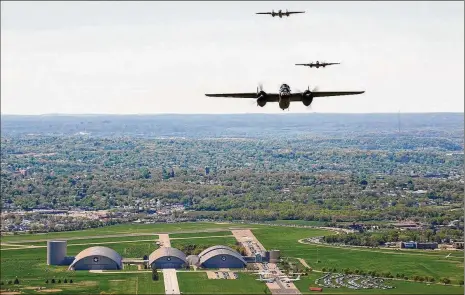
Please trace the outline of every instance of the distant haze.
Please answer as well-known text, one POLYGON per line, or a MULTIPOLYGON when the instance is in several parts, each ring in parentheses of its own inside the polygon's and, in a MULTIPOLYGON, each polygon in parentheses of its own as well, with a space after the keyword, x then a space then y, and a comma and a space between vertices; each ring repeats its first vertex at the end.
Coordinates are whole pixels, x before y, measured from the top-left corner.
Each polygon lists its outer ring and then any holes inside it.
POLYGON ((290 113, 301 112, 361 113, 376 112, 458 112, 464 111, 464 2, 186 2, 18 2, 1 2, 1 114, 41 114, 56 113, 79 114, 234 113, 283 113, 276 103, 269 103, 263 108, 257 107, 254 100, 213 98, 204 97, 204 93, 227 92, 255 92, 258 82, 263 83, 266 92, 277 92, 280 83, 288 83, 294 92, 318 85, 320 90, 366 90, 363 95, 329 98, 315 98, 311 110, 299 103, 291 103, 290 113), (254 13, 273 9, 306 10, 304 14, 281 19, 254 13), (293 65, 318 60, 342 63, 322 69, 311 69, 293 65))

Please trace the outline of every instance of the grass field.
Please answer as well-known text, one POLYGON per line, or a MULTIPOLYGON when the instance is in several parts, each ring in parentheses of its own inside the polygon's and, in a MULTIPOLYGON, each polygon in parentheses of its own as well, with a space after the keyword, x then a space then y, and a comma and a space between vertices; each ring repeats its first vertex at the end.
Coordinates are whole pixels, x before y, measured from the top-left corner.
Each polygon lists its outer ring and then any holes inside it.
POLYGON ((2 236, 2 242, 14 242, 32 240, 62 239, 78 237, 91 237, 99 236, 103 238, 106 235, 142 234, 145 233, 149 234, 183 232, 200 232, 206 230, 214 230, 218 231, 225 230, 232 227, 238 228, 241 227, 251 227, 246 224, 227 224, 198 222, 191 222, 189 223, 171 223, 149 224, 124 224, 104 227, 78 231, 62 232, 39 234, 28 234, 10 235, 2 236))
POLYGON ((296 220, 275 220, 277 221, 264 222, 267 223, 275 224, 292 225, 311 226, 325 226, 323 225, 327 222, 315 221, 296 220))
POLYGON ((55 280, 61 279, 61 283, 52 284, 49 278, 49 283, 45 283, 45 279, 24 279, 20 280, 21 285, 13 285, 3 286, 2 290, 8 288, 19 291, 25 294, 39 294, 30 287, 44 287, 47 289, 56 289, 62 291, 57 294, 99 294, 103 292, 114 294, 164 294, 163 274, 160 272, 158 281, 152 281, 151 277, 151 273, 129 274, 122 273, 120 274, 98 274, 86 272, 67 273, 56 275, 55 280), (74 283, 63 283, 65 277, 68 281, 71 277, 74 283))
POLYGON ((208 232, 188 233, 184 233, 176 234, 178 233, 171 234, 169 235, 170 239, 173 238, 194 238, 199 237, 218 236, 232 236, 232 232, 230 231, 220 231, 216 232, 208 232))
MULTIPOLYGON (((239 278, 236 280, 214 279, 208 279, 206 273, 202 272, 190 272, 177 273, 180 290, 183 294, 258 294, 265 294, 264 289, 268 289, 264 283, 255 280, 255 276, 243 273, 239 273, 239 278)), ((267 294, 270 294, 269 290, 267 294)))
MULTIPOLYGON (((147 240, 154 241, 158 240, 158 235, 146 235, 142 236, 131 236, 109 237, 99 237, 99 236, 80 239, 68 239, 68 245, 85 244, 96 243, 94 244, 100 243, 125 242, 140 241, 147 240)), ((18 246, 24 245, 43 246, 47 246, 47 241, 32 242, 29 240, 22 240, 20 241, 9 242, 10 245, 20 245, 18 246)), ((2 248, 3 250, 3 245, 2 248)))
POLYGON ((235 245, 237 240, 233 237, 210 237, 212 238, 193 239, 189 239, 171 240, 171 246, 175 248, 180 248, 184 245, 193 244, 200 246, 201 245, 205 247, 215 246, 216 245, 235 245))
POLYGON ((283 229, 278 227, 269 227, 271 228, 253 230, 254 234, 263 245, 268 249, 272 248, 281 250, 282 256, 301 258, 305 259, 310 266, 318 270, 325 268, 335 268, 339 270, 344 268, 357 269, 367 271, 390 272, 394 275, 398 273, 402 273, 410 277, 414 275, 425 276, 432 276, 437 280, 443 277, 448 277, 456 283, 463 278, 463 259, 455 258, 449 260, 444 258, 447 255, 439 256, 432 253, 425 255, 411 254, 405 251, 398 252, 389 250, 380 251, 363 248, 339 248, 308 244, 297 243, 299 239, 317 235, 321 235, 321 231, 311 229, 291 228, 286 228, 286 234, 283 234, 283 229), (316 264, 317 258, 321 263, 316 264))

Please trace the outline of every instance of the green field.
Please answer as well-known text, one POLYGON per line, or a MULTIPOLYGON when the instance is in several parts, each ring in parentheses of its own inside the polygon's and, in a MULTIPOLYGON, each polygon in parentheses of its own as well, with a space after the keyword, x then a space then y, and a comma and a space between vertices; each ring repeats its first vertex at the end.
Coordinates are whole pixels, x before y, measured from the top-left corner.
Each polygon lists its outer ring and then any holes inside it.
POLYGON ((171 246, 175 248, 180 248, 184 245, 193 244, 200 246, 208 247, 218 245, 235 245, 237 241, 234 237, 210 237, 212 238, 192 239, 193 240, 188 239, 172 240, 171 242, 171 246))
MULTIPOLYGON (((226 224, 199 222, 192 222, 188 223, 170 223, 148 224, 124 224, 104 227, 78 231, 61 232, 40 234, 23 234, 2 236, 2 242, 14 242, 32 240, 63 239, 78 237, 104 237, 104 235, 142 234, 143 233, 152 234, 161 233, 190 232, 200 232, 206 230, 219 231, 226 230, 232 227, 236 228, 245 227, 250 227, 250 225, 242 224, 226 224)), ((251 227, 260 227, 258 226, 252 225, 251 227)))
MULTIPOLYGON (((86 238, 72 239, 68 239, 68 245, 82 244, 101 243, 108 243, 110 244, 114 242, 118 242, 120 243, 125 242, 142 241, 147 240, 154 241, 158 240, 158 235, 145 235, 141 236, 130 236, 108 237, 100 237, 98 236, 86 238)), ((47 241, 32 242, 29 240, 22 240, 20 241, 8 242, 11 244, 20 245, 18 246, 24 245, 43 246, 47 246, 47 241)), ((3 245, 2 248, 3 250, 3 245)))
MULTIPOLYGON (((250 274, 240 273, 237 280, 213 279, 208 279, 206 272, 177 273, 180 290, 183 294, 258 294, 264 294, 266 286, 263 282, 256 281, 254 276, 250 274)), ((269 290, 267 294, 270 294, 269 290)))
MULTIPOLYGON (((356 290, 344 287, 340 288, 323 288, 323 293, 326 294, 463 294, 463 287, 453 286, 446 286, 438 284, 432 284, 428 285, 425 283, 421 283, 393 280, 386 280, 384 284, 396 287, 393 289, 388 289, 384 290, 380 289, 364 289, 356 290)), ((319 287, 315 284, 315 280, 323 275, 322 273, 312 273, 307 277, 302 277, 300 281, 294 282, 297 288, 304 294, 315 294, 315 292, 309 291, 309 287, 319 287)))
POLYGON ((188 233, 177 233, 171 234, 169 235, 170 239, 175 238, 193 238, 200 237, 219 236, 232 236, 232 232, 230 231, 220 231, 216 232, 208 232, 188 233))
POLYGON ((277 221, 264 222, 267 223, 275 224, 290 225, 311 226, 325 226, 323 225, 327 222, 315 221, 296 220, 275 220, 277 221))
POLYGON ((57 294, 98 294, 102 292, 117 294, 164 294, 163 274, 159 272, 159 281, 152 281, 151 274, 147 272, 138 274, 127 274, 123 273, 119 274, 97 274, 86 272, 68 273, 59 274, 55 276, 56 282, 61 278, 61 283, 52 284, 50 275, 49 283, 45 283, 45 279, 20 279, 20 285, 14 285, 2 286, 2 290, 7 288, 19 291, 25 294, 38 294, 37 291, 32 290, 31 287, 44 287, 47 289, 56 289, 62 291, 57 294), (67 280, 72 279, 73 283, 63 283, 65 277, 67 280))
POLYGON ((321 235, 321 231, 311 229, 293 228, 286 228, 286 234, 282 234, 283 229, 278 227, 271 227, 267 229, 258 229, 253 231, 258 240, 268 249, 272 248, 281 250, 282 256, 285 256, 305 259, 309 265, 315 269, 320 270, 323 268, 335 268, 339 270, 346 268, 354 270, 357 269, 367 271, 390 272, 394 275, 398 273, 402 273, 410 277, 414 275, 425 276, 432 276, 437 280, 443 277, 447 277, 457 284, 459 279, 463 279, 463 259, 456 258, 450 259, 445 259, 446 253, 441 256, 432 253, 425 255, 412 254, 408 251, 379 250, 375 250, 364 248, 340 248, 317 245, 299 243, 298 240, 304 238, 317 235, 321 235), (316 264, 317 259, 322 262, 316 264))

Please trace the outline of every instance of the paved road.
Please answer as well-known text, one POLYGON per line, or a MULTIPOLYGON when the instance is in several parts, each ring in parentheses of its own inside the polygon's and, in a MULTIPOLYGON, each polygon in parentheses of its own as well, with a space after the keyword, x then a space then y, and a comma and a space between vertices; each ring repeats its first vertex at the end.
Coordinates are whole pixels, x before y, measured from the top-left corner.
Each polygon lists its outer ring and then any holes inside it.
POLYGON ((159 241, 161 245, 161 246, 166 247, 171 247, 170 241, 169 234, 159 234, 159 241))
POLYGON ((165 290, 165 294, 180 294, 180 292, 177 278, 176 271, 175 269, 163 269, 163 273, 165 290))

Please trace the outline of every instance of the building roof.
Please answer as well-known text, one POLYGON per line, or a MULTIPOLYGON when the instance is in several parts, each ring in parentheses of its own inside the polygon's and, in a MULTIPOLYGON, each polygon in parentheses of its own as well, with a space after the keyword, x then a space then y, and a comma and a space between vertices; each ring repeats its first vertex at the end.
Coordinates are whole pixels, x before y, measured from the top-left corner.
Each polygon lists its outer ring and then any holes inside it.
POLYGON ((195 255, 190 255, 186 257, 186 259, 190 266, 191 265, 198 265, 200 261, 200 260, 199 256, 195 255))
POLYGON ((230 251, 238 253, 235 250, 227 246, 221 245, 217 245, 208 248, 203 251, 198 255, 199 257, 200 258, 205 255, 209 252, 217 250, 221 250, 221 249, 230 251))
POLYGON ((121 267, 122 262, 122 258, 117 252, 110 248, 101 246, 94 246, 96 247, 91 247, 86 249, 82 251, 77 255, 75 256, 74 260, 70 266, 68 267, 71 268, 80 260, 91 256, 103 256, 108 258, 114 261, 117 265, 121 267))
POLYGON ((149 264, 151 264, 156 260, 162 257, 167 257, 167 256, 179 258, 180 259, 187 263, 186 256, 183 252, 175 248, 169 247, 161 247, 150 254, 149 259, 149 264))
POLYGON ((204 250, 201 254, 203 255, 199 255, 200 259, 200 264, 202 264, 211 258, 220 255, 227 255, 232 256, 240 260, 244 265, 248 264, 246 262, 240 254, 236 251, 226 246, 214 246, 204 250), (210 250, 208 249, 213 248, 210 250))

